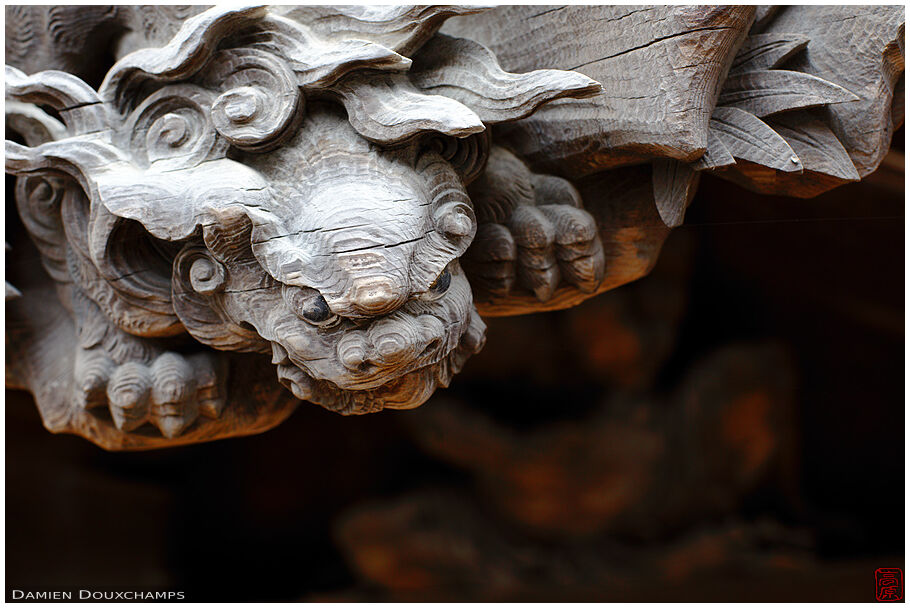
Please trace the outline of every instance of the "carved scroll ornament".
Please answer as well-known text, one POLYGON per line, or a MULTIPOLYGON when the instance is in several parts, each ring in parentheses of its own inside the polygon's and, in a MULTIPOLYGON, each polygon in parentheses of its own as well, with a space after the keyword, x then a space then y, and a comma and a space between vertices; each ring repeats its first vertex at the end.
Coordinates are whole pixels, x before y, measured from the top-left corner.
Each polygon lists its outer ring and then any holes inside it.
MULTIPOLYGON (((656 38, 651 53, 673 37, 681 39, 645 71, 619 72, 610 63, 647 60, 627 29, 609 44, 631 47, 603 59, 581 60, 610 33, 580 33, 568 58, 566 46, 541 47, 542 31, 525 46, 508 41, 528 28, 553 26, 549 35, 577 24, 570 17, 612 11, 617 22, 639 19, 628 7, 578 7, 583 13, 527 7, 277 7, 95 7, 78 14, 65 7, 12 7, 7 16, 8 35, 6 77, 6 171, 16 176, 15 205, 44 270, 33 274, 13 249, 7 293, 7 384, 31 390, 49 430, 79 434, 108 449, 143 449, 259 432, 281 422, 302 399, 346 415, 417 407, 448 382, 485 342, 481 314, 512 314, 565 307, 647 273, 669 228, 680 223, 701 171, 708 170, 776 192, 792 173, 816 172, 810 194, 859 177, 843 116, 830 108, 866 100, 808 59, 789 71, 784 63, 805 50, 810 38, 748 7, 656 7, 646 23, 680 31, 634 30, 656 38), (654 105, 671 119, 631 122, 628 91, 648 84, 676 99, 654 105), (91 45, 79 31, 117 42, 115 62, 96 89, 76 74, 90 73, 91 45), (687 90, 678 63, 683 54, 697 67, 687 90), (631 74, 630 89, 615 82, 621 73, 631 74), (712 44, 685 44, 696 33, 712 44)), ((899 52, 887 47, 891 63, 882 81, 892 88, 903 67, 901 21, 899 52)), ((876 22, 879 33, 897 25, 890 12, 876 22)))

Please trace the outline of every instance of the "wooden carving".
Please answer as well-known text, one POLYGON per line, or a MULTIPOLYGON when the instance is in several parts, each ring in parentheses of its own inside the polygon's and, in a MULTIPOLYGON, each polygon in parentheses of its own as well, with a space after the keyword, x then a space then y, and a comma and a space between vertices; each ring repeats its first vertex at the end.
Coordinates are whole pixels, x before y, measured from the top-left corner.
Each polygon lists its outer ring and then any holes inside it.
POLYGON ((48 429, 79 434, 109 449, 149 448, 259 432, 281 422, 302 399, 346 415, 417 407, 448 382, 484 343, 484 316, 561 309, 648 273, 670 228, 681 223, 702 172, 709 171, 763 191, 809 196, 869 173, 880 161, 902 109, 903 17, 898 8, 612 7, 265 7, 20 7, 7 10, 6 172, 15 176, 15 210, 32 243, 15 238, 7 260, 7 384, 31 390, 48 429), (851 10, 854 26, 837 19, 851 10))

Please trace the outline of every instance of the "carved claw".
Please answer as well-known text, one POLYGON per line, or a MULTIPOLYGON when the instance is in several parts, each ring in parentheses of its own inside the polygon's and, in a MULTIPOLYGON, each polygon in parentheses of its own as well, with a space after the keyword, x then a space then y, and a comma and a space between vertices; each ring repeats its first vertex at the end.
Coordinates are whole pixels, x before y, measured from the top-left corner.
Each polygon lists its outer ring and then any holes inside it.
POLYGON ((117 366, 103 350, 98 348, 78 352, 75 371, 76 387, 74 399, 77 406, 85 408, 99 407, 107 403, 114 424, 120 431, 131 432, 149 421, 167 438, 177 437, 193 424, 200 414, 208 418, 217 418, 223 409, 225 400, 226 361, 214 353, 202 353, 186 356, 171 352, 160 354, 150 364, 132 361, 117 366))

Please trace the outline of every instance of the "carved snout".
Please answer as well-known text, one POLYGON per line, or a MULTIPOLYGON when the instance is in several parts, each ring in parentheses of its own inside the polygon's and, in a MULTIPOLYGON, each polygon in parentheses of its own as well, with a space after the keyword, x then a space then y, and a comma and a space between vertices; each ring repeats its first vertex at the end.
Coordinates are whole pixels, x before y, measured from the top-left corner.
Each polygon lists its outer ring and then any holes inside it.
POLYGON ((444 337, 445 328, 440 320, 427 314, 417 317, 384 319, 376 322, 366 331, 354 331, 342 338, 337 347, 338 356, 343 365, 354 372, 376 367, 385 369, 408 365, 411 361, 434 355, 444 344, 444 337))
POLYGON ((390 277, 384 276, 371 276, 356 279, 351 290, 351 306, 357 313, 368 316, 377 316, 390 313, 403 304, 407 298, 407 290, 390 277))

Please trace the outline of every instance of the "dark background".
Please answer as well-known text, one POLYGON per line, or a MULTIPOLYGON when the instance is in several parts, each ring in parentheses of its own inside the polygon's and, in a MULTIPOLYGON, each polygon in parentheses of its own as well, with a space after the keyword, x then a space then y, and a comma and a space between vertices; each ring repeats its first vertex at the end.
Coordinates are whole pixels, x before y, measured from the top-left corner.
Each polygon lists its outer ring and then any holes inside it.
MULTIPOLYGON (((585 555, 606 556, 605 573, 633 552, 643 569, 600 579, 595 565, 586 585, 551 585, 534 598, 619 600, 872 601, 876 567, 904 567, 904 206, 903 129, 890 156, 874 176, 810 200, 755 195, 716 178, 705 177, 683 225, 673 233, 652 276, 588 302, 578 309, 511 319, 490 319, 487 350, 469 361, 464 372, 420 410, 343 418, 306 403, 283 425, 261 436, 145 453, 107 453, 80 438, 46 433, 28 394, 8 390, 6 417, 6 589, 177 589, 190 600, 405 599, 522 599, 522 581, 550 580, 546 564, 538 574, 518 570, 512 548, 482 548, 465 561, 479 570, 456 575, 445 566, 418 572, 393 571, 405 581, 375 580, 339 527, 348 513, 368 503, 401 508, 413 493, 441 489, 468 502, 515 546, 530 546, 541 554, 569 554, 586 569, 585 555), (738 486, 730 503, 705 515, 694 509, 670 527, 643 527, 640 534, 617 522, 582 540, 550 534, 544 538, 513 523, 477 489, 476 472, 425 450, 413 431, 421 411, 454 401, 519 434, 582 419, 617 394, 664 398, 684 381, 694 363, 727 344, 773 341, 789 355, 795 377, 789 423, 780 432, 778 468, 738 486), (566 338, 577 319, 595 319, 613 305, 638 317, 626 324, 633 335, 662 331, 626 363, 647 362, 655 374, 632 385, 597 373, 597 347, 588 352, 566 338), (778 555, 757 568, 742 567, 737 550, 683 552, 684 561, 708 564, 681 576, 647 570, 704 529, 752 530, 768 520, 790 532, 779 538, 744 544, 743 554, 778 555), (486 579, 490 554, 517 583, 504 592, 486 579), (681 299, 678 309, 661 301, 664 281, 673 280, 681 299)), ((395 529, 398 541, 379 548, 400 560, 408 551, 409 523, 395 529)))

